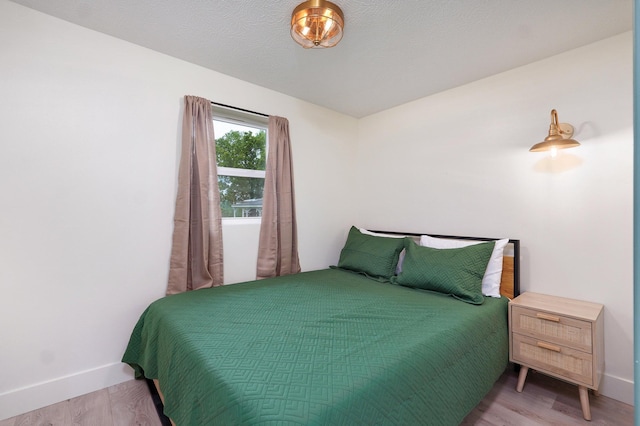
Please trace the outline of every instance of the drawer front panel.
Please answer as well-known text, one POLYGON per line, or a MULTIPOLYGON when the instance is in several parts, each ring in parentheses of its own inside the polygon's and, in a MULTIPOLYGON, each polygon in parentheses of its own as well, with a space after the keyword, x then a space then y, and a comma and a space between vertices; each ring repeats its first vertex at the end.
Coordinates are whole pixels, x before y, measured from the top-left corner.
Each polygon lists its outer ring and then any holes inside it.
POLYGON ((571 380, 586 386, 593 386, 593 376, 592 355, 587 353, 545 341, 535 339, 517 334, 513 334, 512 351, 512 360, 516 362, 537 370, 571 380))
POLYGON ((525 308, 514 306, 512 309, 512 331, 538 339, 569 347, 591 353, 592 349, 592 331, 590 322, 578 320, 557 315, 550 314, 525 308))

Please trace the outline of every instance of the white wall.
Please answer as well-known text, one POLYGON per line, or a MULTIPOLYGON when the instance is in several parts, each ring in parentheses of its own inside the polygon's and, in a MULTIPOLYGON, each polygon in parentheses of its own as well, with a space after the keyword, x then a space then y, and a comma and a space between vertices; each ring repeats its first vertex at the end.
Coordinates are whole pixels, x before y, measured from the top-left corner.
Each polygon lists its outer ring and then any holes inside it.
POLYGON ((605 305, 605 339, 606 365, 602 393, 633 404, 632 173, 633 122, 632 109, 632 34, 628 33, 361 119, 359 123, 359 216, 361 224, 370 228, 463 235, 521 238, 523 253, 522 289, 599 302, 605 305), (546 137, 552 107, 558 110, 560 121, 574 124, 580 147, 565 151, 552 161, 546 154, 528 152, 529 147, 546 137))
MULTIPOLYGON (((289 118, 292 138, 299 223, 300 258, 303 270, 318 269, 335 262, 347 231, 355 216, 349 183, 354 181, 350 166, 356 151, 357 120, 65 22, 9 2, 0 0, 0 288, 0 419, 130 379, 131 371, 119 362, 133 326, 147 304, 164 294, 167 279, 178 161, 182 101, 183 95, 196 95, 227 104, 289 118), (328 206, 340 206, 336 214, 323 214, 328 206)), ((258 226, 225 226, 226 282, 254 279, 258 226)))
MULTIPOLYGON (((304 271, 335 264, 349 225, 355 223, 376 228, 521 238, 523 245, 523 289, 599 301, 606 306, 606 376, 603 393, 630 402, 632 393, 632 326, 631 185, 632 163, 631 35, 624 35, 356 121, 348 117, 59 20, 9 2, 0 0, 0 288, 0 419, 129 379, 131 371, 119 361, 134 323, 147 304, 165 293, 178 161, 182 96, 189 94, 289 118, 293 143, 301 263, 304 271), (552 162, 526 150, 545 135, 550 108, 558 108, 561 121, 572 122, 583 145, 552 162)), ((224 228, 226 279, 227 283, 254 278, 257 226, 229 225, 224 228)))

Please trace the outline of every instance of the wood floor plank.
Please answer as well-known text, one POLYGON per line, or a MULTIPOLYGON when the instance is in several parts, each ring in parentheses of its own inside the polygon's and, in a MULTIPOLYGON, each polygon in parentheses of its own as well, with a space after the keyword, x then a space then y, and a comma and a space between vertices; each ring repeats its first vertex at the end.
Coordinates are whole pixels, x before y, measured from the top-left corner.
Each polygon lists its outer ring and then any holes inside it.
POLYGON ((71 425, 94 426, 113 426, 113 422, 111 412, 109 393, 109 389, 103 389, 98 391, 94 392, 69 400, 69 411, 71 415, 71 425))
POLYGON ((15 417, 14 426, 65 426, 71 424, 71 419, 68 407, 69 401, 64 401, 15 417))
MULTIPOLYGON (((498 402, 494 402, 493 404, 487 404, 484 400, 474 411, 482 408, 483 405, 486 405, 480 419, 485 422, 485 424, 493 425, 516 426, 537 426, 541 424, 538 421, 527 416, 528 413, 522 413, 511 409, 498 402)), ((467 419, 461 424, 466 425, 475 425, 479 422, 469 423, 465 423, 467 419)))
POLYGON ((143 380, 131 380, 109 388, 109 393, 111 404, 111 409, 114 426, 127 426, 131 425, 142 426, 161 426, 161 422, 159 418, 149 392, 146 382, 143 380))

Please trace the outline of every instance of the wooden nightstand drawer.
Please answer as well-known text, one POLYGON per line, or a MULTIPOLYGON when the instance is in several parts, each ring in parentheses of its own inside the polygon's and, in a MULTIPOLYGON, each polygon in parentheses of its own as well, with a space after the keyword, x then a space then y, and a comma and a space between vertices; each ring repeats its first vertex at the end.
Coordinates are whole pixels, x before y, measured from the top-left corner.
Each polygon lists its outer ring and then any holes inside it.
POLYGON ((512 332, 526 335, 538 339, 550 342, 591 353, 592 349, 592 329, 591 322, 574 319, 554 313, 548 313, 537 310, 529 309, 517 306, 513 306, 512 311, 512 332))
POLYGON ((512 337, 512 358, 514 362, 520 363, 565 379, 569 379, 578 384, 589 386, 593 386, 593 359, 591 353, 581 351, 546 341, 528 337, 515 333, 512 337))

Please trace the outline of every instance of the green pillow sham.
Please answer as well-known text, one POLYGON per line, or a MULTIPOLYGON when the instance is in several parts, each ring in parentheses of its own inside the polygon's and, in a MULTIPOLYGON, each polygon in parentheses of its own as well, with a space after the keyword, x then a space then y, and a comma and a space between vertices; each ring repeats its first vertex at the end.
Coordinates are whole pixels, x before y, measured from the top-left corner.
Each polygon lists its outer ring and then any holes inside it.
POLYGON ((347 240, 341 252, 337 267, 367 275, 376 278, 382 278, 389 280, 395 273, 399 255, 403 248, 405 239, 375 236, 364 234, 359 231, 355 226, 352 226, 348 234, 347 240))
POLYGON ((394 283, 404 286, 434 291, 450 295, 465 302, 473 304, 481 304, 485 301, 482 292, 482 280, 495 244, 493 241, 460 248, 440 249, 420 246, 406 238, 405 243, 406 252, 402 272, 391 280, 394 283))

